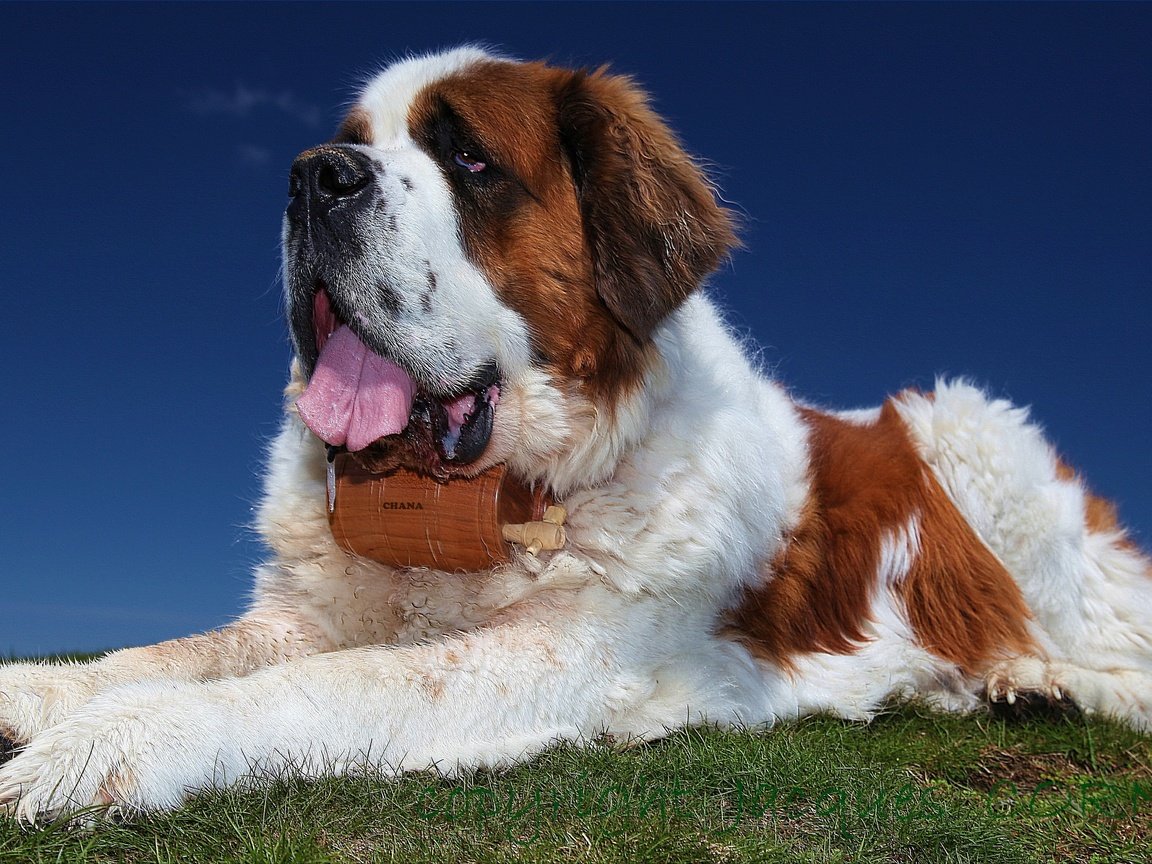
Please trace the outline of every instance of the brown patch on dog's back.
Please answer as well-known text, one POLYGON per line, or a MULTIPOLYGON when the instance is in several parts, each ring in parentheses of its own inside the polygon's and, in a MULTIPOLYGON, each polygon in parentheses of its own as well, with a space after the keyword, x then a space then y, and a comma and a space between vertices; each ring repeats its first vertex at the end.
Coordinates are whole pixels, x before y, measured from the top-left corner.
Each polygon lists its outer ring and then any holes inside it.
POLYGON ((867 641, 870 612, 876 591, 892 589, 921 645, 971 673, 995 659, 1025 652, 1032 647, 1026 627, 1030 612, 1009 573, 964 520, 920 458, 894 405, 888 402, 874 423, 859 425, 808 408, 801 411, 810 431, 810 494, 802 518, 775 558, 766 564, 763 584, 749 591, 733 614, 731 633, 745 642, 755 655, 787 667, 795 655, 814 652, 848 654, 867 641), (904 573, 889 574, 891 585, 878 585, 884 541, 904 537, 908 546, 908 565, 904 573))
POLYGON ((1085 523, 1090 533, 1114 533, 1122 530, 1116 506, 1112 502, 1085 490, 1085 523))
POLYGON ((1085 525, 1090 533, 1115 533, 1123 531, 1115 504, 1107 499, 1097 496, 1088 490, 1078 472, 1062 460, 1056 459, 1056 472, 1059 480, 1080 485, 1084 498, 1084 507, 1085 525))
POLYGON ((783 664, 794 654, 816 652, 847 653, 866 640, 865 627, 879 563, 881 535, 885 529, 905 524, 916 508, 908 482, 920 469, 890 435, 891 410, 887 405, 880 421, 872 426, 857 426, 813 410, 801 410, 809 431, 811 489, 801 520, 774 559, 766 567, 764 585, 748 593, 736 613, 735 623, 755 653, 783 664))
POLYGON ((1144 574, 1152 579, 1152 561, 1145 550, 1130 537, 1120 519, 1117 507, 1114 502, 1093 493, 1088 487, 1080 473, 1060 459, 1056 459, 1056 473, 1059 480, 1077 485, 1083 495, 1084 505, 1084 521, 1087 531, 1091 534, 1111 535, 1113 544, 1131 554, 1138 556, 1142 560, 1144 574))
POLYGON ((951 661, 966 673, 976 673, 997 659, 1037 652, 1026 625, 1032 615, 1014 579, 963 517, 931 473, 923 471, 923 509, 921 513, 920 551, 900 589, 910 622, 922 646, 937 655, 951 661))

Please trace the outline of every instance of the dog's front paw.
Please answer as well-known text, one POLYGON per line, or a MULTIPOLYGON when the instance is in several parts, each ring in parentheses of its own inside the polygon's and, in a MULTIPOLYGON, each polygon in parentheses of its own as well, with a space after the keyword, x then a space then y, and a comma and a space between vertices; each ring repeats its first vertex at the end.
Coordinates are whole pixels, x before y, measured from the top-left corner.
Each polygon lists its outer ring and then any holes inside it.
POLYGON ((29 824, 63 817, 80 818, 111 812, 137 812, 170 809, 182 803, 191 791, 204 788, 223 778, 226 723, 218 706, 204 697, 195 684, 153 682, 121 686, 94 698, 61 723, 36 735, 10 762, 0 768, 0 811, 29 824))
POLYGON ((59 723, 70 713, 82 705, 100 689, 99 677, 90 666, 82 664, 15 663, 0 666, 0 763, 10 757, 17 747, 28 742, 38 733, 59 723))

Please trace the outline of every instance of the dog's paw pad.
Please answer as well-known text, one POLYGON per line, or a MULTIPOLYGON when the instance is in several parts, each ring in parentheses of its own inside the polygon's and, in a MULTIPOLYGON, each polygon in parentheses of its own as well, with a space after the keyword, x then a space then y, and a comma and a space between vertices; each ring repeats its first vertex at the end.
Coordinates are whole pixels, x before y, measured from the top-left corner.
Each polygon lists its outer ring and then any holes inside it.
POLYGON ((1076 716, 1079 712, 1079 707, 1056 686, 1048 690, 1015 690, 1010 688, 988 693, 988 703, 994 717, 1015 720, 1041 718, 1056 718, 1076 716))

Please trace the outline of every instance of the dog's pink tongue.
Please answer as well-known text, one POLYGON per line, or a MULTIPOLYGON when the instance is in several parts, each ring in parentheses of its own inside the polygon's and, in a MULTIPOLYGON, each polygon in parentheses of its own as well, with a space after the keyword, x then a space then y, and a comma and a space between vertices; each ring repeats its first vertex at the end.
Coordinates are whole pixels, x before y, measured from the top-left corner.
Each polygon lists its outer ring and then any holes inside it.
POLYGON ((416 388, 410 376, 395 364, 369 350, 346 325, 341 325, 328 339, 320 353, 315 369, 306 390, 296 403, 299 414, 310 430, 330 445, 344 445, 351 451, 360 450, 382 437, 400 432, 407 426, 416 388))

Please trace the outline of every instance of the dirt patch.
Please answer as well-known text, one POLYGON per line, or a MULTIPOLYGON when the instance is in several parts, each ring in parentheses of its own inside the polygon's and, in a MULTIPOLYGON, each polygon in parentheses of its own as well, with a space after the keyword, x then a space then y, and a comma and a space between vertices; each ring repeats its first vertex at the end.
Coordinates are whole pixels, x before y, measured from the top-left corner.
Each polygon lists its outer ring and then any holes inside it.
POLYGON ((996 748, 985 748, 981 753, 979 761, 960 783, 965 786, 981 791, 988 792, 1000 789, 1009 784, 1018 789, 1031 791, 1053 781, 1063 781, 1071 775, 1081 775, 1089 768, 1082 761, 1067 753, 1049 753, 1035 754, 996 748))

